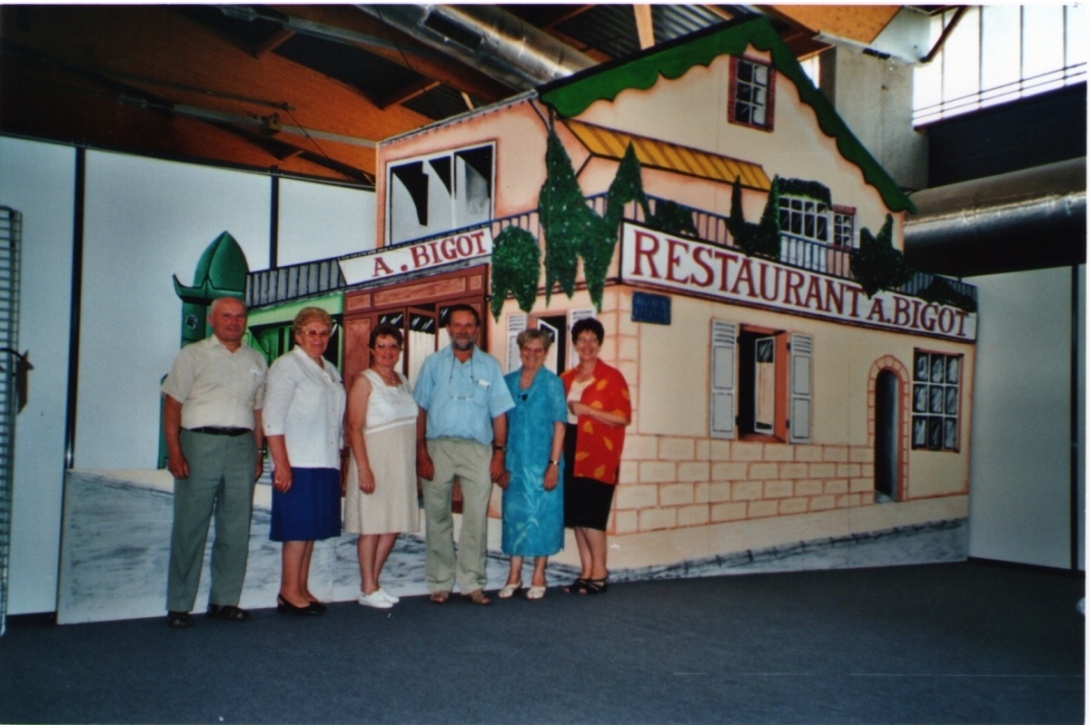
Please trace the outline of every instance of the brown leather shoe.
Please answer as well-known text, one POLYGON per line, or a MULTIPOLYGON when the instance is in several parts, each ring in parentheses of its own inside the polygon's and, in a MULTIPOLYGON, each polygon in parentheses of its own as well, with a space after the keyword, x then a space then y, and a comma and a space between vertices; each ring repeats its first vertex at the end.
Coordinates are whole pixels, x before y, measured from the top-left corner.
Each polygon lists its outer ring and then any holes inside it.
POLYGON ((463 595, 465 599, 476 605, 486 606, 491 604, 491 599, 480 589, 479 589, 463 595))

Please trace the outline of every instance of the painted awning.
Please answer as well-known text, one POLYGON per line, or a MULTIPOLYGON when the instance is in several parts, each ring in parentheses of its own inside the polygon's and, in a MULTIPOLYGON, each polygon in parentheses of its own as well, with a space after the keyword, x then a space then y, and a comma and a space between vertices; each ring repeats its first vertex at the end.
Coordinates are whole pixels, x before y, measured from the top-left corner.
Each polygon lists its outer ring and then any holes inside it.
POLYGON ((563 122, 593 155, 618 160, 622 159, 629 144, 632 144, 640 164, 645 167, 665 170, 730 184, 739 178, 743 186, 767 192, 771 187, 771 182, 760 165, 668 142, 569 119, 563 122))

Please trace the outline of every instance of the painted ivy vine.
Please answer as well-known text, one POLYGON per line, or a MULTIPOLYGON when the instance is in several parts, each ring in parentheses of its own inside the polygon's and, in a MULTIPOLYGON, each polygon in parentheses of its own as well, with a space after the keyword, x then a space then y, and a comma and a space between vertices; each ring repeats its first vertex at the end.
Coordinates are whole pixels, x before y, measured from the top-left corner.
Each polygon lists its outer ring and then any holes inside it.
POLYGON ((884 223, 876 237, 866 226, 860 230, 860 246, 851 256, 850 268, 853 276, 870 298, 880 290, 889 290, 899 287, 911 279, 915 271, 904 262, 902 253, 892 246, 892 232, 893 220, 891 215, 887 214, 884 223))
POLYGON ((492 256, 492 292, 490 306, 494 319, 498 321, 501 313, 504 301, 509 293, 515 297, 521 310, 529 312, 536 301, 541 252, 536 239, 530 232, 516 226, 512 226, 501 231, 494 240, 492 256))

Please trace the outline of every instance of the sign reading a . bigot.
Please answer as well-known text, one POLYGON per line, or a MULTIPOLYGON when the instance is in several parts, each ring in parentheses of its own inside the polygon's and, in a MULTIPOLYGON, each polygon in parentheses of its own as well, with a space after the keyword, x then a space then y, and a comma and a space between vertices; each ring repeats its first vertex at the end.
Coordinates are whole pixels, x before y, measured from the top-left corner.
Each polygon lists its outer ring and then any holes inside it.
POLYGON ((355 257, 339 260, 343 278, 350 285, 374 281, 393 276, 412 273, 438 266, 492 255, 493 239, 489 227, 474 230, 465 231, 446 237, 433 239, 394 248, 384 248, 355 257))

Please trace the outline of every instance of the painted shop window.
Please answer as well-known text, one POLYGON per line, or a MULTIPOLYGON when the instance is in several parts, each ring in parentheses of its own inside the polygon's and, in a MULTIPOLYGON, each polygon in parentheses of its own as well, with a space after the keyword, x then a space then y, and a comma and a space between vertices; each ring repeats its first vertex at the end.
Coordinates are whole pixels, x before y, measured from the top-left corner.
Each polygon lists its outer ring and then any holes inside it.
POLYGON ((731 57, 731 80, 728 110, 728 120, 732 123, 743 124, 766 130, 772 130, 774 113, 774 86, 775 74, 769 65, 751 59, 731 57))
POLYGON ((428 158, 394 163, 388 167, 387 200, 387 243, 394 244, 425 238, 491 220, 494 194, 494 146, 486 145, 446 153, 428 158))
POLYGON ((714 438, 771 438, 779 441, 806 442, 811 440, 812 366, 812 337, 803 334, 757 328, 713 319, 711 335, 710 415, 709 422, 710 436, 714 438))
POLYGON ((960 375, 962 356, 915 350, 914 357, 912 420, 912 449, 926 449, 938 451, 959 451, 959 428, 960 375))

